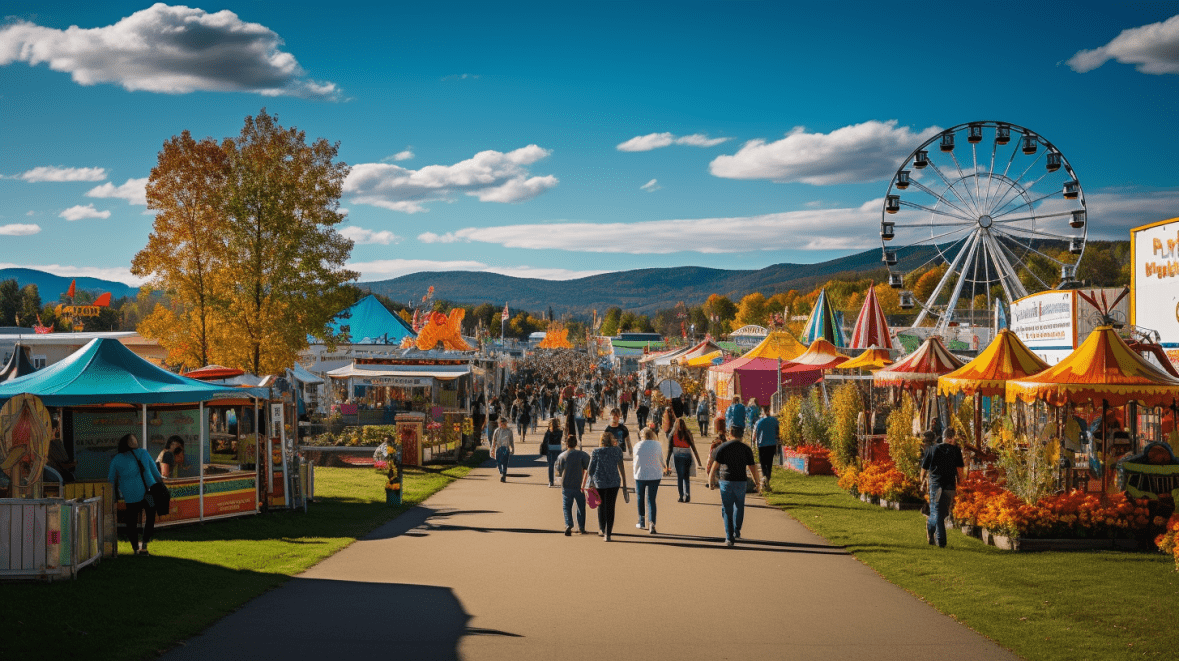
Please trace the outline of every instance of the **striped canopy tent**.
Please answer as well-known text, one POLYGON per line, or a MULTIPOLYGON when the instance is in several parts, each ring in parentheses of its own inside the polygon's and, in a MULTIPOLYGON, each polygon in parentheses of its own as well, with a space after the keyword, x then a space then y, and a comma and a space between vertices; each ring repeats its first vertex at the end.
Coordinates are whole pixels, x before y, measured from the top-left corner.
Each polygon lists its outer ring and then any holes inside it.
POLYGON ((773 331, 760 343, 741 356, 741 359, 764 358, 786 361, 795 359, 806 351, 807 347, 789 333, 780 331, 773 331))
POLYGON ((936 386, 939 377, 962 367, 963 363, 948 351, 938 336, 932 336, 910 355, 890 366, 877 370, 873 375, 874 385, 884 387, 897 387, 905 389, 923 389, 930 386, 936 386))
POLYGON ((852 334, 850 348, 857 349, 879 348, 886 349, 894 348, 889 328, 882 308, 876 295, 874 287, 870 286, 856 321, 852 334))
MULTIPOLYGON (((706 337, 705 339, 684 353, 676 357, 673 361, 674 364, 687 365, 693 359, 720 351, 720 347, 713 341, 711 337, 706 337)), ((710 365, 712 363, 707 361, 704 366, 710 365)))
POLYGON ((723 350, 718 350, 683 361, 681 364, 689 368, 706 368, 712 366, 717 360, 723 360, 723 350))
POLYGON ((870 347, 858 356, 836 366, 836 369, 847 370, 861 368, 874 371, 893 364, 889 350, 875 347, 870 347))
POLYGON ((841 328, 834 309, 831 305, 824 288, 822 288, 811 315, 803 331, 802 341, 809 345, 818 339, 825 339, 837 347, 842 347, 846 345, 841 328))
POLYGON ((939 394, 947 396, 962 393, 968 395, 996 396, 1005 394, 1007 381, 1022 379, 1038 373, 1048 368, 1048 364, 1031 352, 1015 334, 1008 329, 1002 329, 989 346, 973 360, 962 367, 937 379, 939 394))
POLYGON ((1094 330, 1081 346, 1057 364, 1035 375, 1007 382, 1005 397, 1010 403, 1018 400, 1030 403, 1041 400, 1056 406, 1067 404, 1089 404, 1118 407, 1135 400, 1148 407, 1169 406, 1179 402, 1179 380, 1149 363, 1146 359, 1129 348, 1111 326, 1101 326, 1094 330))
POLYGON ((824 339, 816 339, 804 353, 783 366, 782 372, 791 372, 830 369, 848 361, 849 357, 841 354, 833 344, 824 339))

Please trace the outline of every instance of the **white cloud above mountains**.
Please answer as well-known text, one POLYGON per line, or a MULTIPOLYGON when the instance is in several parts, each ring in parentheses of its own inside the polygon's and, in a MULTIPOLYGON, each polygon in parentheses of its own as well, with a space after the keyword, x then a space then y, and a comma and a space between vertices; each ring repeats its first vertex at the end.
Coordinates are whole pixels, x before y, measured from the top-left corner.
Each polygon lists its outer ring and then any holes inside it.
POLYGON ((1161 22, 1124 30, 1107 44, 1096 49, 1079 51, 1066 62, 1068 66, 1079 73, 1085 73, 1100 67, 1111 59, 1123 64, 1134 64, 1139 72, 1149 74, 1179 74, 1179 14, 1161 22))
POLYGON ((392 243, 399 243, 403 238, 390 231, 385 230, 379 231, 361 228, 357 226, 348 226, 339 230, 339 234, 351 240, 357 245, 388 245, 392 243))
POLYGON ((32 183, 47 182, 95 182, 105 180, 107 176, 104 168, 98 167, 75 167, 39 166, 17 175, 16 178, 32 183))
POLYGON ((490 150, 477 153, 474 157, 451 165, 431 165, 413 170, 389 163, 363 163, 354 166, 345 181, 343 191, 353 204, 363 204, 407 213, 426 212, 426 202, 450 201, 459 195, 472 196, 484 202, 514 203, 529 200, 558 185, 556 176, 531 176, 528 166, 550 155, 550 151, 533 144, 507 153, 490 150))
POLYGON ((8 224, 4 225, 0 225, 0 236, 30 236, 39 233, 41 230, 40 226, 35 224, 8 224))
POLYGON ((117 186, 109 182, 105 183, 90 190, 86 193, 86 197, 101 198, 112 198, 125 200, 131 205, 147 206, 145 188, 149 178, 137 179, 128 179, 124 184, 117 186))
POLYGON ((202 9, 158 3, 107 26, 94 28, 69 27, 65 31, 20 20, 0 27, 0 66, 22 61, 32 66, 46 63, 52 70, 69 73, 78 85, 117 84, 128 90, 179 94, 197 91, 224 91, 253 92, 268 96, 286 95, 311 98, 336 99, 339 92, 334 83, 311 81, 293 55, 279 49, 284 43, 277 33, 262 25, 243 21, 230 10, 208 13, 202 9))
POLYGON ((523 266, 509 267, 491 266, 480 261, 468 260, 436 261, 432 260, 393 259, 349 263, 347 268, 361 272, 361 282, 394 278, 407 274, 428 271, 465 271, 488 272, 515 277, 554 280, 568 280, 600 274, 607 271, 575 271, 566 269, 523 266))
POLYGON ((108 219, 111 215, 110 210, 97 210, 92 203, 85 206, 77 205, 64 210, 58 216, 68 221, 75 221, 87 219, 108 219))
POLYGON ((701 147, 711 147, 732 139, 727 137, 711 138, 704 134, 694 134, 678 137, 668 132, 637 136, 617 145, 616 150, 626 152, 643 152, 675 145, 683 145, 701 147))
POLYGON ((9 268, 24 268, 38 270, 64 277, 90 277, 119 282, 136 287, 141 286, 147 279, 132 275, 127 267, 97 267, 54 264, 21 264, 0 262, 0 269, 9 268))
POLYGON ((883 122, 873 120, 837 129, 827 134, 806 132, 804 127, 796 127, 783 138, 773 142, 757 139, 746 142, 736 154, 718 156, 709 164, 710 172, 717 177, 735 179, 766 179, 778 182, 798 182, 816 185, 829 185, 886 180, 894 174, 899 162, 898 154, 905 155, 942 129, 935 126, 914 132, 907 127, 897 127, 897 120, 883 122))
POLYGON ((471 227, 444 234, 424 233, 417 238, 424 243, 478 242, 496 244, 509 248, 550 249, 600 253, 645 254, 669 254, 681 252, 713 254, 776 250, 863 250, 879 245, 879 217, 881 200, 872 200, 857 208, 813 209, 743 217, 662 220, 627 223, 558 223, 513 225, 481 228, 471 227))

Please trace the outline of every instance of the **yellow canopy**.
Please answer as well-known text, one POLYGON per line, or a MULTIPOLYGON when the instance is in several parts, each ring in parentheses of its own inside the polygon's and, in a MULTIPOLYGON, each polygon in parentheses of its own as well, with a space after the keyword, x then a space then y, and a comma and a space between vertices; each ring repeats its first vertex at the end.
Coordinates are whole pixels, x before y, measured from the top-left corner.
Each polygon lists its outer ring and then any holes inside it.
POLYGON ((1103 400, 1111 406, 1121 406, 1130 401, 1139 401, 1148 406, 1167 406, 1179 399, 1179 380, 1155 367, 1126 345, 1110 326, 1101 326, 1094 330, 1080 346, 1059 363, 1033 376, 1007 382, 1006 399, 1010 402, 1020 400, 1030 403, 1040 399, 1058 407, 1068 402, 1100 404, 1103 400))
POLYGON ((713 360, 723 356, 723 350, 717 350, 712 352, 683 361, 683 365, 690 368, 705 368, 711 366, 713 360))
POLYGON ((958 394, 992 396, 1004 394, 1007 381, 1021 379, 1038 373, 1048 368, 1048 364, 1032 353, 1013 332, 1003 328, 988 347, 974 359, 960 368, 938 379, 938 390, 940 395, 951 395, 958 394))
POLYGON ((856 357, 835 367, 835 369, 845 370, 849 369, 862 368, 872 371, 882 368, 893 363, 888 349, 871 347, 856 357))
POLYGON ((791 361, 804 353, 808 348, 788 332, 773 331, 760 343, 741 357, 746 358, 757 358, 780 359, 784 361, 791 361))

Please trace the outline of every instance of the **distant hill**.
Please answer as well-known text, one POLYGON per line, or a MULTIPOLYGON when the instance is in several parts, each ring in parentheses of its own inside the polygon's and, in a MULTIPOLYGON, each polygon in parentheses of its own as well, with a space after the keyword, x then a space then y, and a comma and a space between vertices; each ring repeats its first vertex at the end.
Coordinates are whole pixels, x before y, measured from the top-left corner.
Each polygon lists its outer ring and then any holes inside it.
MULTIPOLYGON (((836 276, 860 278, 873 274, 885 278, 879 248, 817 264, 778 264, 758 270, 726 270, 701 267, 654 268, 609 273, 572 280, 560 281, 512 277, 492 273, 459 271, 422 272, 382 281, 359 283, 360 288, 401 301, 417 300, 431 285, 439 298, 462 304, 495 303, 508 302, 512 307, 539 312, 551 307, 557 312, 583 312, 615 306, 644 313, 670 308, 682 300, 689 306, 701 304, 712 293, 725 294, 735 301, 756 290, 767 296, 792 289, 807 291, 836 276)), ((906 258, 917 266, 930 255, 913 253, 906 258)))
MULTIPOLYGON (((60 295, 68 290, 70 283, 74 278, 55 275, 37 270, 21 268, 0 268, 0 281, 15 279, 21 287, 30 284, 35 284, 42 301, 46 303, 57 300, 60 295)), ((88 291, 96 296, 109 291, 114 299, 126 296, 135 297, 138 293, 138 288, 132 287, 123 283, 88 277, 76 277, 76 290, 88 291)))

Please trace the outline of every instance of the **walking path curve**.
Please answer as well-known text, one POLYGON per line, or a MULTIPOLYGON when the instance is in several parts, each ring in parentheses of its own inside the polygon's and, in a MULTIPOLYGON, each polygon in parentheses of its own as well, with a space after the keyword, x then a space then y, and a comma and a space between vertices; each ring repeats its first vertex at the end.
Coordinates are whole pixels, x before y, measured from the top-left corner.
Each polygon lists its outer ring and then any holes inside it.
POLYGON ((1014 655, 886 581, 838 547, 833 546, 754 494, 748 497, 743 537, 734 548, 724 548, 718 494, 695 482, 690 503, 677 503, 674 479, 665 478, 658 494, 658 535, 637 529, 634 493, 629 505, 619 502, 613 541, 597 537, 595 511, 588 512, 589 535, 564 537, 560 488, 548 488, 545 462, 536 455, 535 444, 519 445, 504 484, 490 463, 279 588, 260 597, 166 655, 165 659, 255 658, 304 659, 361 658, 499 660, 559 659, 563 661, 614 659, 860 659, 913 661, 1016 659, 1014 655))

